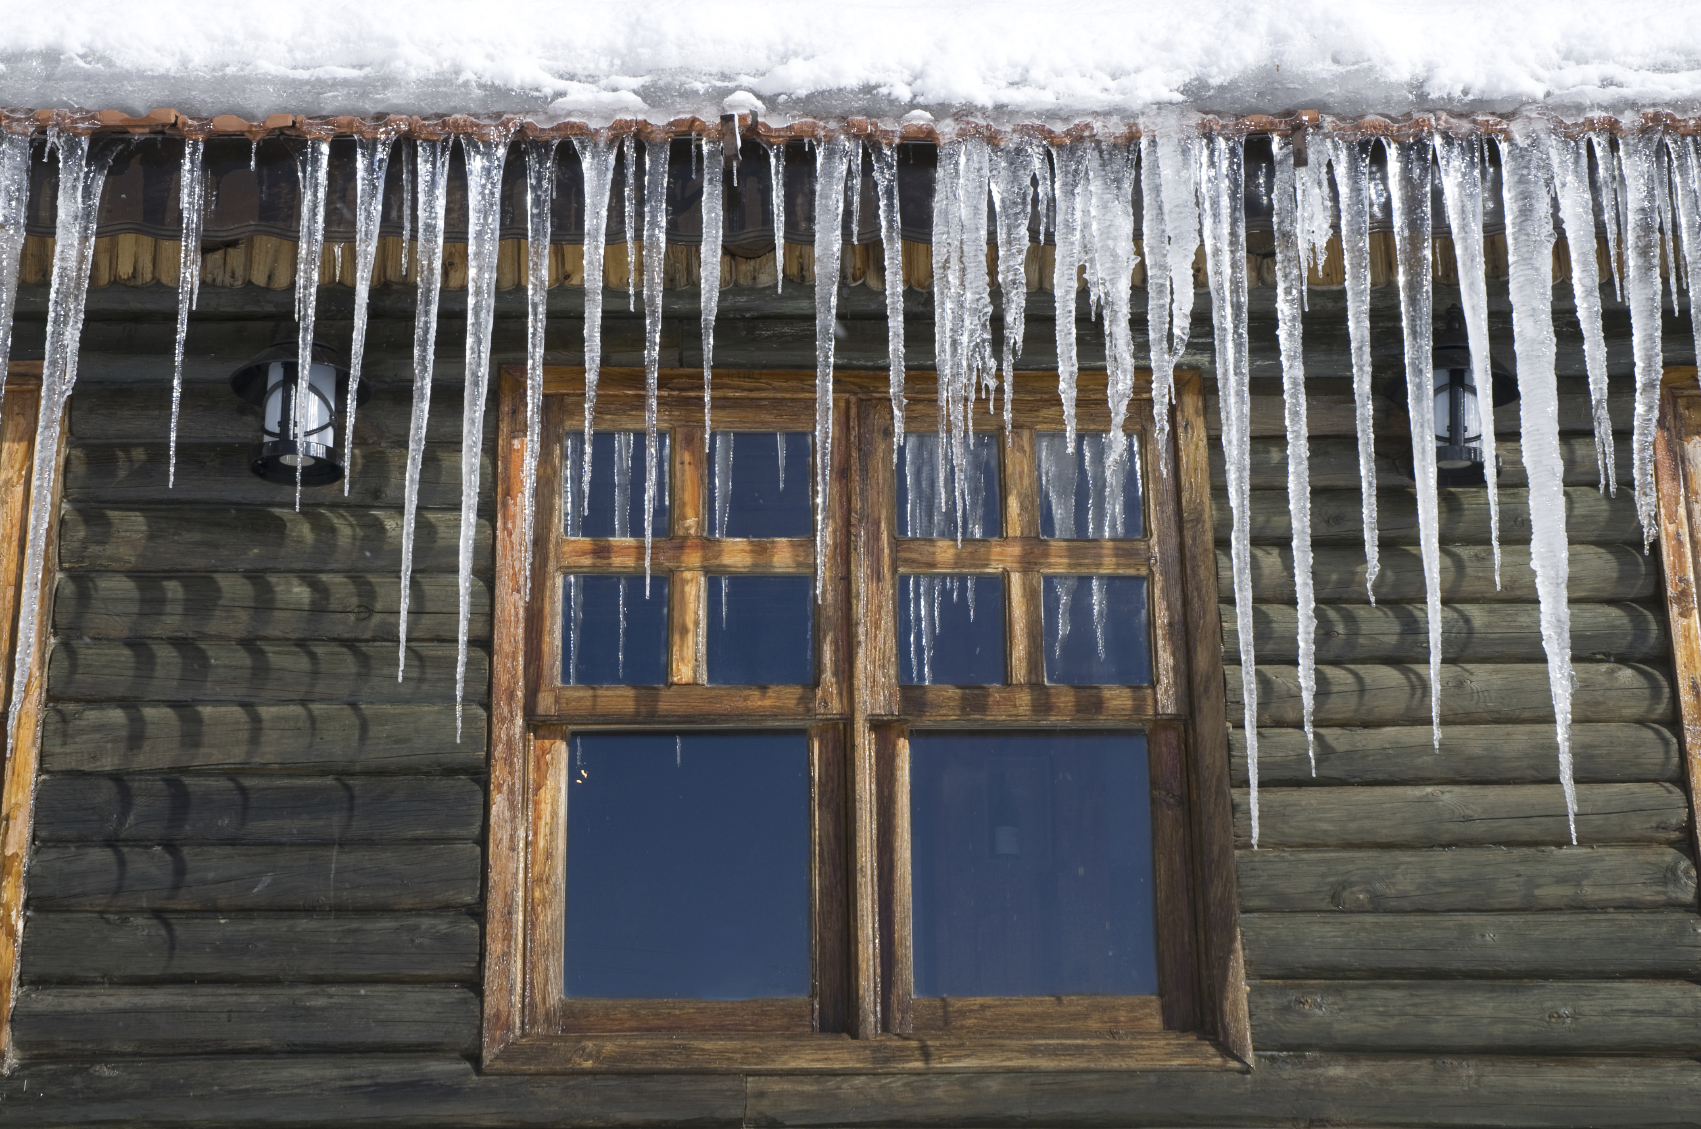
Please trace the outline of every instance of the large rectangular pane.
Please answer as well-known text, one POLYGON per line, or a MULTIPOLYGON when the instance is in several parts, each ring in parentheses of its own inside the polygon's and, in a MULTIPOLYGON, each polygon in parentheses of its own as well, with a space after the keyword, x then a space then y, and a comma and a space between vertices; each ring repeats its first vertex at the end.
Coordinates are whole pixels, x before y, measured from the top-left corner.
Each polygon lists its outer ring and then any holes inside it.
POLYGON ((809 685, 815 683, 813 578, 807 576, 719 575, 709 577, 708 594, 707 681, 717 685, 809 685))
POLYGON ((562 661, 562 683, 569 685, 660 685, 666 682, 667 666, 669 583, 667 576, 652 576, 647 583, 642 575, 621 576, 578 574, 564 577, 562 661))
POLYGON ((898 524, 900 537, 968 539, 996 538, 1001 535, 999 435, 980 433, 962 442, 960 471, 949 440, 943 446, 937 433, 907 433, 898 451, 898 524))
POLYGON ((901 683, 908 685, 1002 685, 1006 679, 1004 584, 1002 576, 961 574, 904 574, 900 576, 898 639, 901 683))
POLYGON ((1143 537, 1138 435, 1126 435, 1127 446, 1122 458, 1113 458, 1115 448, 1110 434, 1078 433, 1074 453, 1069 452, 1065 432, 1040 432, 1036 436, 1040 478, 1040 536, 1061 539, 1129 539, 1143 537))
MULTIPOLYGON (((648 470, 646 433, 634 431, 595 431, 591 442, 591 477, 588 493, 583 479, 584 440, 582 431, 566 433, 563 475, 563 527, 566 535, 600 538, 644 537, 644 504, 648 470)), ((662 431, 657 436, 657 471, 652 526, 653 536, 668 536, 670 508, 669 489, 670 432, 662 431)))
POLYGON ((801 732, 591 733, 571 738, 567 811, 565 990, 569 998, 669 998, 728 999, 807 996, 810 992, 809 768, 807 735, 801 732))
POLYGON ((802 538, 814 535, 811 452, 814 440, 810 432, 714 431, 710 446, 710 535, 719 538, 802 538))
POLYGON ((1045 679, 1054 685, 1151 685, 1151 657, 1146 578, 1135 576, 1047 576, 1043 580, 1045 679))
POLYGON ((1094 994, 1143 995, 1157 992, 1149 789, 1145 736, 1140 733, 1079 731, 948 733, 920 731, 910 736, 913 951, 916 996, 993 997, 1094 994))

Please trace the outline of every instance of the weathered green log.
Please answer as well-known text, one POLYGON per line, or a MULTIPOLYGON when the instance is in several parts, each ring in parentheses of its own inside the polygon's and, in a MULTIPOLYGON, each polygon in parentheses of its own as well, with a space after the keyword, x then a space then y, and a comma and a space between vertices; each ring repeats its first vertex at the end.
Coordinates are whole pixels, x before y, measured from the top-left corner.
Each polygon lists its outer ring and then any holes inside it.
POLYGON ((322 912, 444 909, 476 904, 482 888, 483 861, 481 848, 473 843, 364 846, 297 846, 285 851, 273 846, 158 845, 154 846, 44 845, 35 849, 29 876, 30 907, 37 910, 158 911, 284 910, 322 912))
POLYGON ((1693 912, 1592 913, 1334 914, 1246 914, 1240 920, 1250 976, 1267 979, 1514 977, 1564 979, 1693 978, 1701 975, 1701 916, 1693 912))
MULTIPOLYGON (((1590 487, 1566 487, 1566 534, 1572 544, 1641 544, 1641 532, 1630 491, 1622 489, 1614 499, 1590 487)), ((1487 495, 1483 489, 1447 488, 1439 490, 1439 538, 1442 544, 1487 544, 1489 539, 1487 495)), ((1359 490, 1319 489, 1311 494, 1313 540, 1318 543, 1363 544, 1361 497, 1359 490)), ((1378 492, 1378 539, 1380 544, 1416 544, 1420 535, 1414 491, 1384 489, 1378 492)), ((1291 517, 1286 490, 1253 490, 1250 499, 1250 537, 1255 542, 1288 544, 1291 540, 1291 517)), ((1526 545, 1530 537, 1527 489, 1509 488, 1499 491, 1502 542, 1526 545)), ((1225 543, 1230 535, 1231 511, 1225 491, 1213 490, 1214 537, 1225 543)))
POLYGON ((28 917, 22 951, 25 983, 306 982, 475 982, 479 973, 480 923, 465 913, 307 915, 298 913, 234 914, 133 913, 117 914, 36 912, 28 917))
POLYGON ((1627 909, 1693 909, 1696 897, 1696 869, 1688 855, 1666 847, 1468 848, 1416 850, 1264 850, 1236 852, 1242 911, 1462 912, 1627 909))
POLYGON ((477 840, 483 827, 485 796, 480 783, 465 777, 354 776, 348 778, 243 776, 128 776, 75 774, 46 776, 37 787, 35 834, 41 842, 277 843, 364 843, 477 840))
MULTIPOLYGON (((1312 489, 1344 488, 1359 489, 1361 480, 1356 436, 1312 434, 1309 445, 1308 470, 1312 489)), ((1254 488, 1287 488, 1287 444, 1284 436, 1254 436, 1249 445, 1249 480, 1254 488)), ((1560 439, 1565 485, 1598 487, 1600 479, 1593 434, 1565 434, 1560 439)), ((1410 444, 1404 436, 1383 439, 1377 446, 1376 481, 1381 488, 1412 487, 1410 444)), ((1496 443, 1501 462, 1498 478, 1500 487, 1522 487, 1527 485, 1521 445, 1516 436, 1496 443)), ((1618 482, 1629 485, 1632 480, 1632 437, 1626 432, 1615 436, 1614 463, 1618 482)), ((1209 451, 1212 484, 1220 487, 1226 483, 1224 456, 1220 445, 1213 444, 1209 451)))
POLYGON ((69 702, 45 710, 42 744, 42 769, 46 772, 218 772, 251 771, 309 774, 475 772, 484 768, 487 719, 482 705, 466 704, 460 742, 456 742, 454 706, 419 704, 117 704, 69 702))
MULTIPOLYGON (((1441 546, 1439 578, 1442 598, 1446 603, 1536 602, 1538 598, 1527 545, 1503 545, 1500 589, 1495 586, 1492 551, 1489 545, 1441 546)), ((1568 595, 1573 602, 1598 602, 1652 599, 1660 595, 1657 557, 1643 554, 1639 545, 1570 545, 1568 595)), ((1364 548, 1318 545, 1313 556, 1313 587, 1318 603, 1367 603, 1364 548)), ((1376 602, 1423 602, 1427 597, 1420 551, 1413 546, 1380 546, 1376 602)), ((1291 551, 1286 546, 1253 545, 1248 558, 1255 600, 1293 604, 1296 599, 1291 551)), ((1219 591, 1233 593, 1230 554, 1226 546, 1218 548, 1219 591)))

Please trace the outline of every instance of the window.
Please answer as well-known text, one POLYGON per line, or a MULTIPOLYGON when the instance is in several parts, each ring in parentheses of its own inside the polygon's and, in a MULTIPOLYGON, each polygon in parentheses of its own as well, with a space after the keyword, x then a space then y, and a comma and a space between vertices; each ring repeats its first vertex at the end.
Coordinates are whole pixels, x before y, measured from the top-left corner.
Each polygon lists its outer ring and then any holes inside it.
MULTIPOLYGON (((883 376, 838 376, 831 450, 815 449, 813 373, 717 374, 712 432, 704 432, 699 372, 663 372, 654 455, 645 442, 643 388, 627 374, 604 372, 587 466, 581 371, 548 372, 529 580, 519 507, 525 438, 523 374, 503 373, 485 1061, 494 1070, 889 1070, 1236 1066, 1248 1053, 1235 921, 1220 646, 1199 381, 1179 380, 1176 473, 1157 472, 1148 398, 1137 398, 1119 442, 1102 407, 1083 407, 1071 450, 1052 381, 1019 382, 1011 435, 982 409, 959 476, 941 449, 928 377, 913 379, 905 439, 897 444, 883 376), (831 490, 817 530, 814 498, 823 468, 831 490)), ((1103 392, 1082 378, 1081 404, 1102 404, 1103 392)))

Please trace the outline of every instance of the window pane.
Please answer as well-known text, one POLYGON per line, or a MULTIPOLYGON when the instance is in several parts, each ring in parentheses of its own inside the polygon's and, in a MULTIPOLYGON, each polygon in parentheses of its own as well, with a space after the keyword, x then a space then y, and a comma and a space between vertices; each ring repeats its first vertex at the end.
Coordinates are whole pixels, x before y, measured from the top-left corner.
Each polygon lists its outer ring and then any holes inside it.
POLYGON ((748 432, 716 431, 712 433, 710 498, 711 502, 710 536, 721 538, 792 538, 813 536, 811 437, 810 432, 748 432))
POLYGON ((564 578, 562 683, 569 685, 660 685, 666 682, 669 585, 667 576, 651 576, 647 587, 643 576, 571 575, 564 578))
POLYGON ((1067 452, 1065 433, 1041 432, 1036 435, 1040 475, 1040 523, 1041 537, 1067 539, 1126 539, 1143 537, 1138 435, 1128 435, 1127 458, 1108 461, 1111 435, 1078 433, 1074 455, 1067 452))
POLYGON ((980 997, 1085 994, 1141 995, 1157 992, 1147 746, 1143 734, 1091 732, 917 733, 910 735, 914 978, 916 996, 980 997))
POLYGON ((565 987, 569 998, 675 998, 730 999, 807 996, 810 992, 808 735, 798 732, 755 733, 588 734, 572 738, 568 811, 565 987))
MULTIPOLYGON (((591 478, 588 507, 584 504, 583 461, 583 432, 567 432, 563 475, 564 529, 566 535, 598 538, 644 536, 643 510, 647 477, 647 444, 644 432, 624 431, 595 431, 591 443, 591 478)), ((669 534, 669 432, 663 431, 657 435, 657 486, 652 527, 655 537, 669 534)))
POLYGON ((1043 590, 1046 679, 1051 684, 1144 686, 1151 684, 1151 662, 1147 607, 1147 581, 1143 576, 1045 576, 1043 590))
POLYGON ((711 685, 807 685, 815 683, 813 638, 814 616, 813 579, 806 576, 710 576, 708 599, 707 678, 711 685))
POLYGON ((1004 583, 1002 576, 939 574, 905 574, 901 576, 899 616, 900 681, 907 685, 1000 685, 1005 682, 1004 583))
POLYGON ((977 434, 965 448, 963 474, 959 480, 952 459, 940 460, 941 446, 937 433, 906 433, 899 452, 898 485, 899 535, 904 537, 981 539, 1001 536, 998 436, 988 433, 977 434))

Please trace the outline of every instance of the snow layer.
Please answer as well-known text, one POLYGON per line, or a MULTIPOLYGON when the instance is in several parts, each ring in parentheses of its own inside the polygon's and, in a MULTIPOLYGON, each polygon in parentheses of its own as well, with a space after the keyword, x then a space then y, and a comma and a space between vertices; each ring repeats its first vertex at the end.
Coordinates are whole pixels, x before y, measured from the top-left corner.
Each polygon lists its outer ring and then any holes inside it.
POLYGON ((1170 102, 1231 114, 1306 106, 1337 113, 1398 113, 1409 109, 1506 110, 1537 102, 1566 111, 1661 106, 1681 111, 1701 105, 1701 6, 1642 0, 1375 3, 1370 0, 1293 0, 1279 5, 1232 0, 1083 0, 1053 11, 1015 0, 846 0, 842 3, 594 0, 490 0, 478 6, 434 0, 358 5, 320 0, 268 5, 249 0, 177 0, 138 19, 134 3, 87 0, 79 4, 38 6, 0 29, 0 106, 145 110, 168 105, 189 114, 515 112, 592 121, 717 111, 729 96, 754 92, 772 117, 870 115, 895 118, 914 110, 1050 120, 1120 114, 1170 102))

